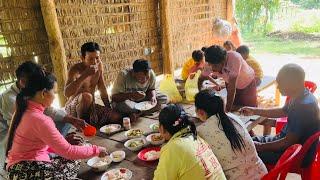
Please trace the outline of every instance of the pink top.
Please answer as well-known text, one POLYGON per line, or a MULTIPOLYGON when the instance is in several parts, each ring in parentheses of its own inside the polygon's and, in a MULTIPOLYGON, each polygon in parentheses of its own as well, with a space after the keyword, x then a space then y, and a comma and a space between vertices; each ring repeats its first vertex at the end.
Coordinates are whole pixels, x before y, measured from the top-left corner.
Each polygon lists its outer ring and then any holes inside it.
POLYGON ((254 70, 249 66, 239 53, 238 53, 234 51, 228 51, 227 54, 227 58, 225 66, 223 68, 221 73, 215 73, 218 77, 222 77, 227 83, 229 82, 229 78, 235 77, 239 77, 237 79, 236 89, 243 89, 246 87, 254 80, 255 76, 254 70))
POLYGON ((7 169, 11 166, 21 161, 42 161, 51 162, 49 155, 48 148, 52 149, 55 153, 67 159, 83 159, 95 156, 99 154, 100 152, 98 147, 93 145, 92 147, 84 146, 76 146, 69 144, 56 128, 53 120, 49 117, 43 114, 45 108, 40 104, 33 101, 28 101, 28 105, 27 109, 23 115, 20 123, 17 128, 14 136, 13 141, 12 147, 8 154, 7 160, 8 162, 7 169))

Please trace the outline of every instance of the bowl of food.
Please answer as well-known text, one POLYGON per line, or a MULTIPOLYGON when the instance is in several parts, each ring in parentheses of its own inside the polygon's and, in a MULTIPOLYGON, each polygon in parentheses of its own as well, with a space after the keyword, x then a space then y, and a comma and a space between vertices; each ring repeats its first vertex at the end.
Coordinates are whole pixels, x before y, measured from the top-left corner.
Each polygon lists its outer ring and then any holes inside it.
POLYGON ((142 101, 144 102, 136 103, 135 105, 135 109, 142 111, 146 111, 151 109, 155 107, 157 105, 155 102, 154 104, 150 101, 142 101))
POLYGON ((125 152, 123 151, 114 151, 114 152, 110 154, 111 159, 112 157, 113 162, 120 162, 124 160, 125 158, 125 152))
POLYGON ((160 152, 161 148, 159 147, 150 147, 152 148, 147 148, 142 150, 142 151, 139 152, 138 157, 140 160, 147 161, 154 161, 159 159, 160 157, 160 152))
POLYGON ((136 139, 131 139, 125 142, 124 146, 128 149, 132 151, 137 151, 139 150, 147 143, 145 139, 143 138, 134 138, 136 139))
POLYGON ((157 146, 162 144, 166 141, 165 140, 161 135, 160 133, 153 133, 155 134, 151 134, 147 136, 146 140, 152 144, 153 145, 157 146))
POLYGON ((139 129, 132 129, 130 130, 129 130, 125 132, 125 136, 130 139, 139 138, 143 135, 143 131, 139 129))
POLYGON ((101 180, 130 180, 132 177, 133 173, 129 169, 123 168, 118 168, 110 170, 102 175, 101 180))
POLYGON ((154 123, 149 126, 152 131, 155 132, 159 132, 159 123, 154 123))
POLYGON ((111 164, 112 160, 110 156, 107 156, 102 158, 98 157, 94 157, 90 159, 87 161, 87 165, 91 167, 93 171, 99 172, 106 171, 110 164, 111 164))
POLYGON ((117 124, 108 124, 110 125, 106 125, 100 128, 100 132, 107 134, 111 134, 117 132, 121 130, 121 125, 117 124))

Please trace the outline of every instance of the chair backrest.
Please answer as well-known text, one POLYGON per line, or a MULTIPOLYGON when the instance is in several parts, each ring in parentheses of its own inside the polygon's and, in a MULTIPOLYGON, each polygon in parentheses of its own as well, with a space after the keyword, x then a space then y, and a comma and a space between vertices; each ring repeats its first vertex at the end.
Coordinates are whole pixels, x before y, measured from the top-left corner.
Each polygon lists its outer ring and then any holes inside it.
MULTIPOLYGON (((310 81, 305 81, 304 85, 306 89, 307 88, 311 93, 314 93, 316 91, 317 87, 317 86, 314 82, 310 81)), ((287 95, 286 102, 284 103, 288 103, 290 99, 289 95, 288 97, 287 95)))
MULTIPOLYGON (((296 169, 300 168, 303 160, 305 156, 310 149, 313 144, 318 141, 319 143, 320 131, 319 131, 317 132, 308 138, 306 142, 303 145, 301 150, 295 159, 294 168, 295 169, 296 169)), ((319 147, 319 144, 316 146, 319 147)))
POLYGON ((263 176, 262 180, 273 180, 278 179, 278 178, 280 174, 280 180, 285 179, 286 176, 289 170, 292 165, 292 163, 297 155, 300 151, 302 149, 302 145, 298 144, 295 144, 286 149, 286 150, 281 156, 276 165, 269 173, 264 176, 263 176))

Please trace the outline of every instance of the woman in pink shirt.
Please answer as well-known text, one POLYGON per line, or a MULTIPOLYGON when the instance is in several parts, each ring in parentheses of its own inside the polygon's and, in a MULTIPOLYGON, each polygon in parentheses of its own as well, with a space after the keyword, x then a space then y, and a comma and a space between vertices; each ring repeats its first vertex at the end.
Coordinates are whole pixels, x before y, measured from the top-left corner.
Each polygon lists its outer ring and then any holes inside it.
POLYGON ((215 72, 218 77, 221 77, 225 80, 227 89, 227 99, 226 110, 231 111, 233 105, 242 106, 253 106, 253 107, 257 106, 257 95, 255 81, 255 76, 254 71, 246 62, 239 53, 232 51, 227 51, 219 45, 214 45, 206 49, 205 54, 205 59, 211 67, 213 72, 215 72))
POLYGON ((61 134, 60 134, 51 118, 43 114, 45 108, 49 107, 52 103, 57 89, 57 85, 55 77, 53 75, 45 73, 41 70, 30 78, 26 87, 21 90, 16 99, 16 111, 12 121, 9 133, 9 138, 6 152, 7 158, 8 179, 70 179, 75 178, 80 167, 80 162, 75 160, 92 157, 98 155, 102 157, 106 155, 106 149, 103 147, 94 146, 89 147, 85 146, 77 146, 69 144, 61 134), (52 149, 57 154, 62 156, 54 159, 50 159, 49 156, 48 148, 52 149))

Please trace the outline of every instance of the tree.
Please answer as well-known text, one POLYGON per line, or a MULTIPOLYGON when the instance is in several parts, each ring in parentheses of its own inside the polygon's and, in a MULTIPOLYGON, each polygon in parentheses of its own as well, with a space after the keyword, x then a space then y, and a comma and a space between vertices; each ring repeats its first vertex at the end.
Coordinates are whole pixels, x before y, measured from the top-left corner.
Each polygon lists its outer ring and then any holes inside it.
POLYGON ((320 9, 320 0, 292 0, 290 1, 296 4, 300 5, 304 8, 309 9, 320 9))
POLYGON ((267 26, 270 21, 270 18, 278 9, 280 5, 280 0, 237 0, 236 3, 236 14, 239 19, 240 23, 240 27, 242 31, 247 32, 259 32, 266 33, 267 29, 267 26))

